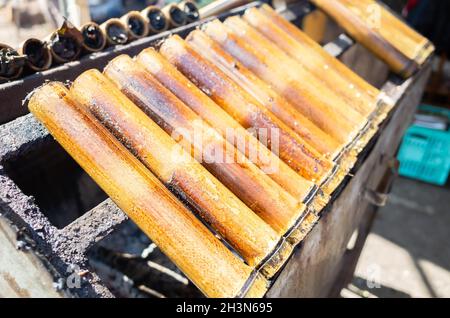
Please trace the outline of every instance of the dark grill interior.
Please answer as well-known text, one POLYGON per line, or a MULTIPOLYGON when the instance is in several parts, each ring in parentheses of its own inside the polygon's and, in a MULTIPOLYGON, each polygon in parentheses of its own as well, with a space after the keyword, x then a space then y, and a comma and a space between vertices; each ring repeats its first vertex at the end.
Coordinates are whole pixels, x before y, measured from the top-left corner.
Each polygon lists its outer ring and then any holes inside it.
POLYGON ((36 202, 40 209, 54 226, 61 229, 106 199, 107 196, 58 143, 52 140, 32 149, 25 155, 5 163, 5 169, 7 173, 23 192, 26 195, 34 197, 36 202))

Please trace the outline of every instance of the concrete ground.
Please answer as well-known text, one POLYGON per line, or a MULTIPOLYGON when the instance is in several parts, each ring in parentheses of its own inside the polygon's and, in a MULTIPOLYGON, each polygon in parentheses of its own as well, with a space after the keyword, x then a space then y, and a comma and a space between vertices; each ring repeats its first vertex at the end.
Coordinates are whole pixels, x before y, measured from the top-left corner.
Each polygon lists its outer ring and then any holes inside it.
POLYGON ((55 29, 50 23, 45 22, 44 18, 40 13, 39 8, 36 1, 29 1, 26 8, 22 8, 22 14, 20 18, 21 25, 20 29, 13 21, 12 11, 9 5, 0 9, 0 43, 8 44, 14 48, 18 48, 21 43, 27 39, 32 37, 40 39, 44 39, 47 36, 55 29), (37 24, 32 25, 31 21, 33 21, 37 24))
POLYGON ((394 185, 388 205, 379 211, 368 239, 360 257, 353 281, 342 293, 342 297, 450 297, 450 186, 439 187, 404 178, 399 178, 394 185))

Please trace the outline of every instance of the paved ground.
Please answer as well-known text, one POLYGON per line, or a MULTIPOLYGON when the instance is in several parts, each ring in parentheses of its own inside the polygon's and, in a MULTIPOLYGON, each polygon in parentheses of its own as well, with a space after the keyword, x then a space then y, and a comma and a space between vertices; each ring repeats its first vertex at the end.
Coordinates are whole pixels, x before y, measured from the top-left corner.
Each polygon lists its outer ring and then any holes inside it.
POLYGON ((22 26, 20 29, 13 22, 11 8, 8 6, 0 9, 0 43, 4 43, 16 48, 25 40, 31 37, 34 37, 39 39, 43 39, 52 32, 54 28, 49 24, 42 21, 43 17, 39 15, 39 7, 33 2, 25 9, 23 9, 24 14, 20 17, 22 26), (29 21, 36 21, 43 22, 32 26, 30 25, 29 21))
POLYGON ((380 210, 359 261, 353 282, 349 287, 342 292, 343 297, 450 297, 450 186, 444 187, 438 187, 407 179, 401 178, 396 181, 388 206, 380 210))

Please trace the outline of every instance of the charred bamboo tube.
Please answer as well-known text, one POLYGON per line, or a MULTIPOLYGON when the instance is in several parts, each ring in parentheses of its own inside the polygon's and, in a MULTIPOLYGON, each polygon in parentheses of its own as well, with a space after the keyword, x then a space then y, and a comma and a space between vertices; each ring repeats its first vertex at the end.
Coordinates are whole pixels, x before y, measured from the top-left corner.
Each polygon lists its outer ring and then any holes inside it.
POLYGON ((187 19, 187 23, 191 23, 199 20, 200 19, 200 15, 198 7, 193 1, 189 0, 184 0, 186 1, 183 1, 178 5, 182 11, 186 14, 187 19))
POLYGON ((47 40, 49 49, 50 49, 54 62, 59 63, 64 63, 76 60, 81 53, 82 49, 82 36, 80 31, 67 21, 65 21, 61 27, 50 35, 47 40))
POLYGON ((278 63, 274 64, 265 54, 255 50, 247 43, 233 34, 230 29, 216 20, 205 25, 204 30, 211 38, 221 45, 224 50, 235 58, 246 67, 267 83, 271 85, 273 89, 291 103, 299 112, 310 120, 322 130, 344 145, 352 141, 356 133, 353 133, 354 129, 350 124, 344 121, 329 108, 312 95, 296 80, 289 75, 284 74, 279 70, 278 63))
POLYGON ((105 75, 130 99, 188 151, 195 158, 199 161, 219 180, 240 199, 275 230, 282 235, 294 225, 304 212, 305 206, 289 194, 235 149, 233 145, 228 143, 211 127, 204 122, 188 107, 128 56, 120 56, 108 64, 104 71, 105 75))
POLYGON ((148 22, 144 16, 139 13, 141 12, 135 11, 131 11, 121 17, 121 21, 127 26, 128 30, 128 34, 129 40, 139 39, 148 35, 149 31, 149 26, 148 22))
POLYGON ((237 85, 215 66, 198 54, 191 48, 178 36, 173 36, 165 40, 159 51, 186 76, 205 92, 220 106, 231 115, 245 128, 276 130, 277 134, 276 138, 267 137, 270 144, 279 143, 277 152, 282 160, 307 180, 320 184, 329 176, 333 167, 332 163, 323 157, 313 148, 297 135, 250 95, 237 85))
POLYGON ((82 46, 84 50, 91 53, 96 52, 103 50, 106 45, 107 41, 106 39, 106 35, 99 25, 94 22, 88 22, 82 26, 80 30, 82 34, 83 40, 82 46))
MULTIPOLYGON (((91 115, 80 107, 76 101, 62 84, 53 82, 42 87, 34 93, 29 103, 29 109, 47 128, 54 137, 63 147, 115 202, 208 297, 235 297, 245 284, 251 272, 251 268, 244 264, 235 256, 191 213, 130 153, 91 115)), ((260 278, 256 285, 261 295, 264 291, 263 282, 260 278)))
POLYGON ((127 27, 121 20, 116 18, 112 18, 100 25, 100 27, 106 35, 107 44, 112 46, 126 44, 129 39, 127 27))
POLYGON ((4 44, 0 44, 0 81, 16 79, 22 74, 24 66, 26 62, 26 56, 22 56, 15 50, 9 46, 4 44))
POLYGON ((106 77, 96 70, 89 70, 78 77, 74 82, 70 90, 72 95, 102 123, 105 127, 149 168, 169 189, 173 189, 177 195, 188 199, 190 203, 205 220, 209 224, 242 255, 249 265, 255 266, 263 260, 274 248, 280 238, 271 227, 260 218, 194 159, 153 121, 124 95, 106 77))
POLYGON ((199 54, 208 59, 215 65, 219 67, 224 73, 235 81, 239 86, 243 88, 259 102, 291 128, 295 132, 323 155, 328 158, 334 158, 341 150, 338 142, 318 128, 310 121, 300 113, 282 97, 275 92, 264 82, 255 76, 251 71, 246 68, 230 55, 222 50, 219 45, 200 30, 195 30, 189 34, 186 40, 199 54))
POLYGON ((21 54, 27 57, 26 62, 27 67, 33 71, 43 71, 49 69, 52 63, 52 56, 50 51, 46 43, 38 39, 30 38, 23 43, 20 50, 21 54))
POLYGON ((233 145, 263 171, 267 174, 282 187, 297 199, 301 201, 305 200, 311 192, 313 187, 312 183, 303 178, 282 161, 256 138, 229 115, 191 82, 153 48, 149 48, 141 52, 136 58, 137 62, 147 71, 151 73, 155 78, 195 112, 211 126, 221 133, 228 142, 233 145))
POLYGON ((378 23, 374 27, 379 34, 395 47, 409 58, 416 61, 421 65, 425 60, 427 56, 420 56, 426 52, 427 48, 431 47, 430 54, 434 49, 430 41, 410 27, 399 18, 394 15, 386 8, 375 1, 371 0, 356 1, 352 0, 346 0, 342 2, 361 18, 374 23, 378 23))
POLYGON ((291 37, 264 15, 256 8, 251 8, 246 11, 244 15, 245 20, 262 34, 282 49, 291 57, 316 76, 321 78, 328 87, 338 94, 343 97, 344 101, 353 108, 357 110, 361 115, 367 117, 375 111, 378 102, 369 96, 363 91, 354 90, 356 87, 354 83, 348 81, 337 72, 333 65, 329 65, 321 59, 320 55, 312 48, 303 46, 291 37))
POLYGON ((388 65, 392 71, 405 78, 409 77, 417 71, 418 67, 417 63, 407 58, 404 54, 394 47, 384 38, 378 33, 373 31, 370 26, 357 16, 340 1, 320 0, 311 0, 314 4, 332 18, 350 34, 355 39, 371 51, 388 65))
POLYGON ((150 34, 154 34, 162 32, 168 29, 169 25, 169 21, 165 15, 161 10, 161 9, 155 6, 151 5, 141 11, 142 15, 147 18, 148 22, 149 30, 150 34))
POLYGON ((186 24, 187 22, 187 16, 185 12, 176 5, 174 4, 169 4, 162 9, 163 14, 164 13, 168 20, 169 24, 170 27, 174 28, 182 26, 186 24))
POLYGON ((362 116, 353 108, 338 94, 328 87, 322 77, 318 77, 296 62, 244 20, 237 16, 234 16, 227 19, 225 22, 236 35, 265 55, 271 60, 273 67, 277 67, 285 74, 289 74, 295 79, 319 101, 329 108, 354 128, 354 134, 358 133, 366 124, 368 119, 362 116))
POLYGON ((350 69, 338 59, 335 58, 325 51, 322 47, 296 26, 276 13, 269 5, 264 4, 260 8, 260 12, 270 19, 272 23, 276 25, 295 40, 302 45, 305 50, 309 48, 319 55, 324 65, 326 65, 335 70, 350 83, 352 83, 354 86, 349 85, 349 88, 358 91, 364 92, 374 99, 379 98, 380 91, 371 85, 350 69))

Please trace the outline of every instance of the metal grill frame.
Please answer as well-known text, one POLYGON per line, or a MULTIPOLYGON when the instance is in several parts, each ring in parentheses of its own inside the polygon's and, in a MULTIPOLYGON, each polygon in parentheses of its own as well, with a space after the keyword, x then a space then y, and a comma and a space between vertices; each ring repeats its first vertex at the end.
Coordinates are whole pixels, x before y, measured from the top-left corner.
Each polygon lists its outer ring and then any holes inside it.
MULTIPOLYGON (((26 155, 30 152, 45 148, 55 142, 48 132, 28 111, 25 107, 6 110, 6 105, 18 104, 27 93, 46 80, 71 80, 84 71, 91 68, 101 69, 114 57, 121 54, 135 55, 145 48, 156 44, 169 35, 176 33, 183 37, 198 26, 216 17, 212 18, 130 43, 124 46, 112 48, 107 51, 84 57, 80 61, 69 63, 42 73, 35 74, 21 80, 0 85, 0 108, 4 115, 0 119, 0 123, 25 115, 0 126, 0 217, 6 219, 16 231, 18 241, 39 257, 56 280, 66 278, 69 267, 75 265, 79 266, 81 271, 86 271, 90 274, 83 276, 81 288, 63 288, 62 295, 70 297, 114 297, 88 264, 87 252, 93 245, 113 232, 128 218, 109 198, 62 229, 53 226, 31 197, 25 195, 8 175, 4 165, 26 155)), ((396 136, 405 129, 407 121, 398 116, 411 117, 423 91, 424 83, 430 72, 430 62, 413 78, 403 82, 393 75, 384 85, 382 90, 396 102, 397 108, 385 122, 379 132, 361 154, 357 164, 352 172, 355 177, 348 177, 334 194, 319 223, 297 249, 283 271, 274 279, 274 283, 267 296, 278 296, 323 295, 324 290, 310 289, 308 282, 304 282, 301 292, 296 291, 300 286, 295 282, 296 289, 282 287, 290 280, 298 280, 305 275, 300 272, 299 258, 313 260, 314 256, 304 254, 313 253, 312 248, 313 243, 321 239, 325 228, 339 218, 343 212, 337 211, 342 197, 346 198, 355 186, 363 184, 369 176, 366 172, 380 156, 394 155, 400 137, 391 144, 386 144, 386 133, 394 131, 396 136)), ((340 56, 356 47, 352 40, 342 34, 334 41, 324 47, 335 56, 340 56)), ((289 13, 297 17, 306 14, 311 8, 305 5, 305 1, 299 1, 293 7, 289 7, 289 13)), ((246 8, 260 4, 251 3, 220 16, 221 20, 232 15, 242 14, 246 8)), ((358 222, 353 222, 351 230, 359 226, 358 222)), ((360 221, 364 214, 356 212, 360 221)), ((340 254, 345 253, 340 246, 340 254)), ((353 200, 362 200, 359 196, 353 200)), ((346 230, 343 236, 349 236, 346 230)), ((330 282, 336 277, 329 277, 330 282)), ((308 272, 303 268, 304 273, 308 272)))

